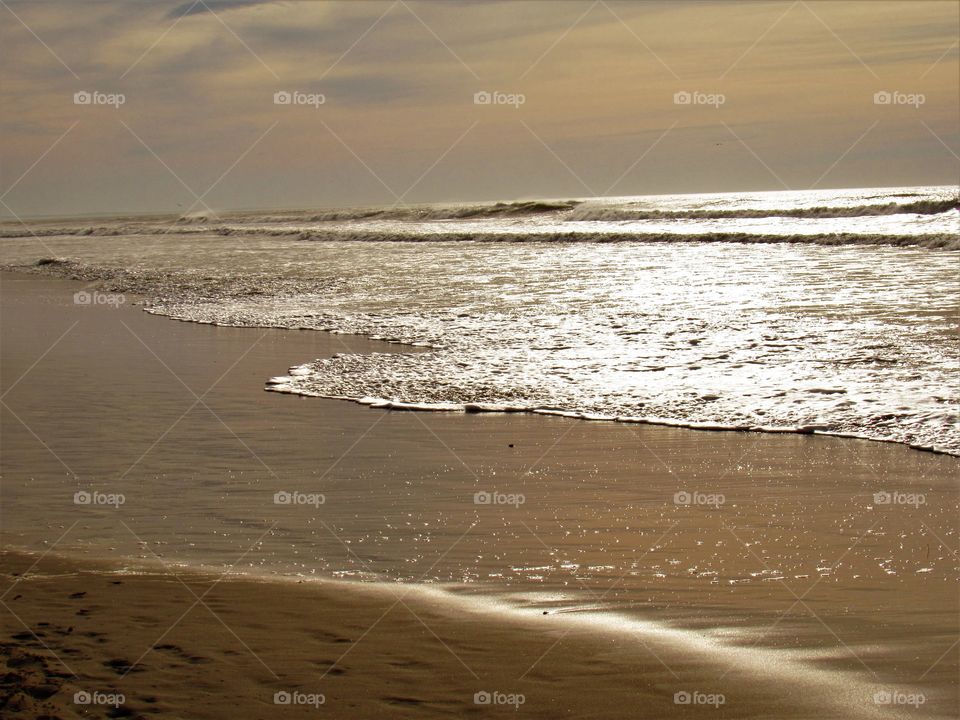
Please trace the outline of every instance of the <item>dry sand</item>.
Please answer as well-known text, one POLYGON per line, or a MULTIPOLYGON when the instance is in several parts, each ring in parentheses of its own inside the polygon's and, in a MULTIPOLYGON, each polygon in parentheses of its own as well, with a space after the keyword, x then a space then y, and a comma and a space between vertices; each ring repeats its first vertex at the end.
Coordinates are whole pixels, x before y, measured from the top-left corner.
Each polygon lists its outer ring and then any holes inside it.
POLYGON ((383 343, 305 333, 193 326, 146 315, 133 308, 78 308, 71 303, 76 283, 5 274, 3 278, 3 524, 0 653, 6 665, 0 701, 4 716, 246 718, 299 716, 351 718, 449 715, 561 717, 955 717, 958 713, 957 460, 895 446, 818 437, 699 432, 531 417, 386 413, 336 401, 295 399, 262 392, 262 382, 291 364, 343 350, 387 350, 383 343), (252 579, 281 566, 293 548, 339 569, 374 570, 382 577, 436 577, 442 585, 252 579), (570 586, 571 593, 509 604, 509 592, 536 589, 529 572, 517 571, 498 587, 487 575, 556 561, 558 554, 599 569, 587 576, 548 574, 543 587, 570 586), (304 515, 281 515, 262 498, 307 476, 327 494, 327 533, 304 515), (524 492, 529 500, 515 515, 485 516, 464 499, 493 480, 524 492), (68 497, 92 483, 126 493, 130 502, 116 511, 79 513, 68 497), (722 492, 732 500, 721 513, 674 506, 673 493, 696 487, 722 492), (924 508, 875 508, 869 500, 880 488, 922 492, 930 500, 924 508), (273 705, 274 692, 323 693, 321 708, 273 705), (720 707, 676 705, 675 692, 723 693, 720 707), (74 694, 122 692, 121 707, 77 706, 74 694), (476 705, 475 692, 522 693, 521 707, 476 705), (874 692, 924 693, 922 706, 876 704, 874 692), (431 524, 427 539, 401 526, 382 532, 396 514, 431 524), (262 542, 223 581, 216 581, 270 527, 262 542), (603 596, 605 612, 590 612, 583 593, 603 596), (191 413, 192 390, 209 404, 191 413))

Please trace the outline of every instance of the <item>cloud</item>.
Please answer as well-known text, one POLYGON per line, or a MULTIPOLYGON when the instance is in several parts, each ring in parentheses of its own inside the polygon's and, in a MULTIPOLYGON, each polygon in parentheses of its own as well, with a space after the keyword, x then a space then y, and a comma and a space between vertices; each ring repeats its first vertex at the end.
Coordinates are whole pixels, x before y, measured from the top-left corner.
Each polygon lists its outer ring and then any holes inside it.
POLYGON ((413 194, 420 200, 556 195, 583 192, 550 149, 592 184, 605 187, 668 128, 677 125, 616 188, 619 193, 718 190, 777 185, 754 156, 730 135, 727 125, 790 184, 808 183, 844 155, 830 179, 850 184, 938 183, 955 177, 955 159, 919 120, 926 122, 952 149, 956 146, 957 49, 953 45, 959 6, 945 2, 834 3, 809 9, 789 3, 654 2, 605 4, 521 2, 290 2, 286 0, 176 0, 154 4, 105 0, 76 15, 69 0, 7 1, 37 37, 17 22, 0 24, 1 106, 13 109, 0 117, 0 162, 12 178, 43 159, 6 199, 20 213, 165 208, 183 200, 166 170, 135 141, 119 119, 131 127, 186 179, 211 182, 269 127, 278 125, 216 190, 220 207, 280 203, 293 205, 381 203, 383 189, 358 158, 394 185, 407 185, 443 156, 413 194), (925 93, 928 103, 918 109, 876 108, 871 95, 882 88, 925 93), (126 93, 122 109, 77 108, 71 98, 78 89, 126 93), (725 93, 724 108, 677 107, 671 99, 677 90, 725 93), (473 105, 477 90, 524 93, 527 101, 521 110, 473 105), (323 93, 327 101, 319 108, 276 106, 272 98, 278 90, 323 93), (879 118, 882 123, 845 156, 852 143, 879 118), (44 156, 59 136, 77 120, 76 130, 44 156), (473 123, 477 125, 450 153, 444 154, 473 123))
POLYGON ((203 13, 211 10, 215 12, 221 12, 264 4, 269 4, 275 2, 275 0, 194 0, 186 2, 170 11, 167 16, 169 18, 176 18, 203 13))

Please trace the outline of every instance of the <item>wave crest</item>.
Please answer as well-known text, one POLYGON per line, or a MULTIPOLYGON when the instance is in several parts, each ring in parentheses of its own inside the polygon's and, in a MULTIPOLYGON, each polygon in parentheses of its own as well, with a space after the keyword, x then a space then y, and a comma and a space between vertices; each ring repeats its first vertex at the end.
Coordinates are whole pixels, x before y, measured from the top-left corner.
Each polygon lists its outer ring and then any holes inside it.
POLYGON ((580 221, 679 220, 786 217, 793 218, 843 218, 880 216, 900 214, 914 214, 933 215, 960 209, 960 198, 944 200, 924 200, 908 203, 873 204, 853 206, 822 206, 803 208, 743 208, 731 210, 651 210, 614 207, 581 207, 573 210, 565 219, 580 221))

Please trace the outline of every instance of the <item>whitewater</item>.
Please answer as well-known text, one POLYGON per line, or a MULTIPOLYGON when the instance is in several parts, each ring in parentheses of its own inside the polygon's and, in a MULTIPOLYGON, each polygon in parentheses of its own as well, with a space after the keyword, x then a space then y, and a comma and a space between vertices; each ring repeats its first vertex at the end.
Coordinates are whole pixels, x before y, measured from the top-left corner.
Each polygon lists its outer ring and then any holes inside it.
POLYGON ((287 211, 195 212, 185 215, 33 220, 0 224, 3 266, 76 278, 103 290, 141 295, 148 311, 183 320, 237 326, 294 328, 358 334, 397 343, 402 352, 291 359, 264 386, 272 391, 351 400, 382 408, 457 411, 535 412, 605 420, 670 424, 706 429, 825 433, 901 443, 960 455, 958 307, 960 224, 956 186, 570 199, 287 211))

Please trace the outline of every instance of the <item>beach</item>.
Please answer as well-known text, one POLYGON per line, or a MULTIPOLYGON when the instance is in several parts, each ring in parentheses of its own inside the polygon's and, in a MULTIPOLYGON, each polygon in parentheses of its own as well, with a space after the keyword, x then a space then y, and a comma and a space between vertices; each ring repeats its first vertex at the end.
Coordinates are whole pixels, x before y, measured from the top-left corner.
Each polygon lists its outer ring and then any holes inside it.
POLYGON ((0 720, 111 718, 195 720, 510 718, 537 720, 955 720, 960 717, 960 105, 960 5, 954 0, 705 1, 160 0, 156 2, 0 0, 0 332, 0 720))
POLYGON ((347 335, 178 323, 141 312, 132 296, 114 304, 75 304, 74 293, 90 287, 69 280, 3 274, 3 456, 5 713, 184 717, 276 717, 275 692, 297 693, 283 712, 317 714, 351 717, 521 713, 534 717, 684 717, 708 712, 723 717, 952 717, 957 711, 956 458, 886 443, 799 434, 716 432, 516 414, 387 412, 348 402, 262 392, 267 378, 284 373, 286 363, 343 352, 397 352, 402 347, 347 335), (78 706, 73 695, 80 691, 124 694, 123 707, 78 706))
POLYGON ((685 717, 705 710, 674 705, 675 692, 724 693, 725 704, 708 708, 719 717, 809 717, 823 708, 845 717, 898 716, 893 714, 851 713, 835 686, 826 697, 810 698, 795 681, 787 685, 686 652, 669 639, 569 628, 546 617, 537 622, 511 622, 496 614, 453 608, 402 588, 352 589, 333 584, 297 585, 176 576, 166 573, 131 576, 47 559, 34 567, 32 558, 6 554, 2 559, 8 608, 31 630, 12 625, 2 645, 4 712, 8 717, 83 716, 234 718, 303 717, 398 717, 491 716, 518 711, 528 717, 685 717), (75 693, 123 695, 122 712, 109 715, 113 708, 76 704, 75 693), (477 705, 473 696, 484 692, 523 696, 523 704, 477 705), (277 707, 274 693, 301 693, 300 703, 277 707), (11 575, 30 568, 28 579, 19 581, 11 575))

